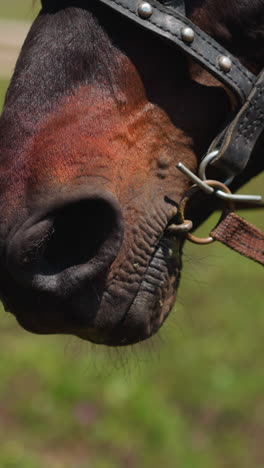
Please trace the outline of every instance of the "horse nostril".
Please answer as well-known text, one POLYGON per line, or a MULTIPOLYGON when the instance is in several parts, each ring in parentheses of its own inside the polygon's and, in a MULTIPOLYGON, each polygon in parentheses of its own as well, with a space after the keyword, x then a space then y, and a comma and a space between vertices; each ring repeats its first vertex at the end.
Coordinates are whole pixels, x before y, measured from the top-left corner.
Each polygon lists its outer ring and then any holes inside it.
POLYGON ((33 284, 50 291, 57 288, 58 284, 64 282, 64 288, 77 288, 83 280, 92 279, 106 271, 116 257, 120 247, 123 233, 122 218, 118 203, 111 194, 97 194, 73 200, 69 200, 54 207, 40 219, 25 229, 19 230, 10 243, 8 251, 8 266, 10 271, 19 281, 33 284))
MULTIPOLYGON (((100 198, 96 200, 85 200, 62 208, 55 213, 52 225, 52 231, 43 254, 43 258, 56 272, 73 266, 85 264, 100 255, 102 248, 107 255, 107 249, 116 250, 117 246, 116 244, 118 232, 116 232, 118 227, 117 213, 110 204, 100 198)), ((107 267, 110 259, 108 254, 105 258, 106 262, 105 267, 107 267)))

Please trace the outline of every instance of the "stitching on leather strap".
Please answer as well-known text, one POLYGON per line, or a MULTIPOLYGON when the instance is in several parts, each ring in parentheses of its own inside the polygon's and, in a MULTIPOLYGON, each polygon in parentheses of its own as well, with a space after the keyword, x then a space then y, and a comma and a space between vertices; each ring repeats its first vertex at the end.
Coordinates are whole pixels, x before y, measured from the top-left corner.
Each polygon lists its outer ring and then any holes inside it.
MULTIPOLYGON (((197 25, 192 25, 195 26, 195 32, 202 40, 208 44, 218 52, 222 54, 222 50, 220 49, 219 48, 217 43, 213 41, 211 43, 210 36, 205 35, 202 30, 198 29, 197 25)), ((233 66, 237 68, 240 72, 251 85, 253 84, 253 81, 243 68, 242 68, 240 64, 235 62, 234 56, 233 59, 233 66)), ((155 5, 155 6, 151 5, 155 8, 160 12, 169 16, 174 16, 182 22, 183 23, 188 26, 190 25, 190 21, 187 20, 183 17, 178 16, 177 12, 176 11, 174 15, 173 14, 169 15, 169 13, 164 13, 162 9, 155 5)), ((211 63, 219 72, 218 68, 215 67, 215 63, 210 61, 207 56, 202 54, 198 51, 195 49, 201 56, 207 59, 209 63, 211 63)), ((180 37, 173 33, 169 30, 167 30, 168 33, 169 31, 172 35, 181 39, 180 37)), ((150 17, 148 21, 149 21, 154 23, 152 18, 150 17)), ((112 0, 115 1, 117 4, 117 0, 112 0)), ((162 29, 160 26, 159 27, 162 29)))
MULTIPOLYGON (((197 48, 193 48, 190 50, 194 50, 196 54, 197 54, 204 59, 206 59, 211 66, 222 76, 226 76, 215 66, 215 62, 210 59, 209 57, 204 54, 197 48)), ((157 23, 152 19, 149 20, 149 21, 164 31, 169 33, 173 36, 181 40, 181 37, 162 26, 157 23)), ((215 49, 219 54, 223 52, 222 51, 218 49, 215 45, 208 40, 201 34, 196 30, 196 34, 205 42, 215 49)), ((239 88, 245 98, 247 97, 244 91, 239 82, 235 80, 235 78, 230 75, 229 74, 229 79, 239 88)), ((184 21, 184 24, 188 25, 188 23, 184 21)), ((233 66, 237 66, 234 64, 233 62, 233 66)))
POLYGON ((263 91, 263 87, 259 92, 249 104, 249 105, 248 109, 240 123, 240 124, 237 130, 236 141, 237 141, 240 136, 248 135, 247 136, 247 140, 249 140, 253 135, 255 130, 259 128, 260 127, 255 124, 261 123, 263 121, 264 117, 264 113, 262 109, 257 105, 257 103, 262 95, 264 90, 263 91), (254 120, 251 124, 248 124, 249 119, 252 114, 256 113, 257 111, 259 114, 254 120), (249 135, 248 131, 250 131, 249 135))

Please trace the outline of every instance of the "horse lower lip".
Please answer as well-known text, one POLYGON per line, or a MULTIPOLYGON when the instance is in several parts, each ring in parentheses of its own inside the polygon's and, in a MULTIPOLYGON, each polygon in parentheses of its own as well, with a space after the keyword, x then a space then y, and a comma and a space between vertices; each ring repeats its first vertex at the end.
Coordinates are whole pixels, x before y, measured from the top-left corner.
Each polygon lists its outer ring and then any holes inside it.
MULTIPOLYGON (((146 340, 156 333, 165 319, 171 307, 171 301, 167 302, 165 291, 173 288, 170 284, 169 272, 173 272, 176 280, 179 276, 181 239, 175 239, 162 238, 157 246, 146 272, 142 279, 140 286, 132 300, 128 310, 126 311, 119 310, 120 314, 116 314, 119 302, 114 303, 110 312, 106 302, 102 308, 102 302, 97 300, 97 294, 101 297, 101 292, 98 284, 94 284, 88 294, 87 283, 84 288, 69 298, 55 298, 54 314, 44 315, 43 321, 41 324, 34 313, 31 317, 22 315, 18 318, 21 325, 28 330, 40 333, 70 333, 88 341, 109 346, 124 346, 146 340), (65 321, 65 309, 68 310, 69 322, 65 321), (53 320, 58 312, 57 320, 53 320)), ((54 298, 43 295, 44 305, 42 310, 49 311, 49 301, 54 301, 54 298), (45 303, 45 296, 48 301, 45 303)), ((106 285, 102 284, 103 290, 106 285)))

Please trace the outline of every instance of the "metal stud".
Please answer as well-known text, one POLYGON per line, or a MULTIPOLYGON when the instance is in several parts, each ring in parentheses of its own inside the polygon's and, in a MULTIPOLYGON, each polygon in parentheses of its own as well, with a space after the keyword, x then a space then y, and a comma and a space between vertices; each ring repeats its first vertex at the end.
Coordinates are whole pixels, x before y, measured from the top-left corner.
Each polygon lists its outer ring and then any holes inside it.
POLYGON ((153 9, 152 5, 147 2, 143 2, 139 4, 138 9, 138 13, 140 17, 144 19, 148 19, 153 13, 153 9))
POLYGON ((221 56, 220 58, 219 56, 218 62, 219 66, 222 71, 226 73, 230 72, 230 71, 232 67, 232 62, 230 58, 226 56, 221 56))
POLYGON ((183 28, 182 27, 181 34, 182 40, 187 43, 191 44, 193 42, 195 35, 195 33, 193 29, 187 26, 183 28))

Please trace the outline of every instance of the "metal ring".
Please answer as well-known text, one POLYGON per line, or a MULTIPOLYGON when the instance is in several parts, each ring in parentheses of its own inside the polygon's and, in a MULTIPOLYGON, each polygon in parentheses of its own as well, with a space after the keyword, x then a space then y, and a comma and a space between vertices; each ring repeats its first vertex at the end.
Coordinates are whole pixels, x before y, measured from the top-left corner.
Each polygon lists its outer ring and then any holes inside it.
MULTIPOLYGON (((207 166, 211 164, 216 160, 218 155, 219 155, 219 150, 214 150, 206 155, 202 160, 199 167, 198 172, 198 174, 201 180, 205 181, 206 179, 206 172, 207 166)), ((235 176, 231 176, 227 178, 222 182, 226 185, 228 185, 233 181, 234 177, 235 176)))
POLYGON ((193 225, 192 221, 188 220, 184 220, 183 223, 179 224, 173 224, 167 227, 167 231, 172 234, 185 233, 189 232, 193 227, 193 225))
MULTIPOLYGON (((191 188, 184 197, 181 202, 179 208, 179 213, 182 219, 183 224, 185 220, 184 215, 187 202, 191 199, 190 198, 199 190, 199 186, 195 185, 191 187, 191 188)), ((189 232, 188 232, 187 236, 188 240, 192 242, 193 243, 203 245, 209 244, 214 242, 215 240, 210 236, 203 238, 202 238, 195 236, 189 232)), ((230 194, 231 193, 229 189, 226 185, 221 182, 213 180, 206 180, 205 183, 211 187, 215 188, 219 188, 225 192, 230 194)), ((225 210, 224 210, 222 214, 223 217, 223 214, 225 210)))
POLYGON ((202 160, 199 167, 198 171, 198 175, 203 181, 206 180, 206 170, 208 165, 209 165, 215 160, 219 153, 219 150, 214 150, 206 155, 202 160))

